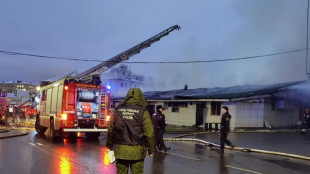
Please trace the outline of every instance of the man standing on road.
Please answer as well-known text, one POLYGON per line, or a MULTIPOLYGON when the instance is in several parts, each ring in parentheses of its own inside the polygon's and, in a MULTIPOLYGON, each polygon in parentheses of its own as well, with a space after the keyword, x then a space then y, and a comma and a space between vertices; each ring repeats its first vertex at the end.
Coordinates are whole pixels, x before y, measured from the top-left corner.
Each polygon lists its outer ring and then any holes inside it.
POLYGON ((227 139, 227 136, 230 130, 230 124, 231 116, 228 111, 229 111, 228 107, 227 106, 223 106, 222 109, 222 111, 223 115, 222 113, 221 124, 221 128, 220 132, 221 130, 220 145, 220 149, 221 147, 220 152, 223 153, 224 151, 224 147, 225 143, 233 148, 234 147, 231 142, 227 139))
POLYGON ((155 151, 154 136, 154 132, 149 114, 146 110, 146 103, 144 99, 143 95, 140 89, 131 88, 128 92, 124 100, 115 110, 108 128, 106 147, 112 150, 114 146, 114 150, 116 161, 117 174, 127 174, 130 166, 131 174, 142 174, 144 165, 144 159, 148 149, 148 154, 151 158, 155 151))
POLYGON ((163 109, 162 105, 157 105, 156 108, 156 112, 153 116, 152 118, 155 134, 155 140, 157 148, 159 151, 163 151, 164 150, 165 152, 171 149, 170 147, 166 147, 163 140, 163 133, 165 132, 165 128, 166 124, 165 122, 164 107, 163 109))
POLYGON ((16 121, 14 121, 17 126, 21 125, 20 124, 20 121, 19 110, 17 106, 15 106, 14 109, 14 120, 16 121))
POLYGON ((309 107, 305 107, 304 114, 303 118, 304 116, 304 123, 303 126, 304 124, 302 131, 303 133, 307 132, 305 131, 310 128, 310 111, 309 107))
POLYGON ((6 106, 5 113, 5 121, 6 123, 4 124, 9 125, 8 121, 9 119, 9 106, 6 106))

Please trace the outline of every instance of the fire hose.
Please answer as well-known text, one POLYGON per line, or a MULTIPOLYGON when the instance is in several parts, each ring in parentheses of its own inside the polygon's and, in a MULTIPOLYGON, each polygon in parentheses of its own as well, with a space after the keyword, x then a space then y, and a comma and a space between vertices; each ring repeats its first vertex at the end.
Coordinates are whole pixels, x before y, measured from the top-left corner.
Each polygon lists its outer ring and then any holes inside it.
MULTIPOLYGON (((254 149, 239 147, 233 147, 225 146, 225 148, 235 150, 239 150, 242 152, 251 152, 267 154, 274 155, 283 156, 293 158, 301 159, 306 160, 310 160, 310 157, 298 155, 286 153, 270 151, 264 150, 254 149)), ((164 138, 164 141, 186 141, 197 142, 202 144, 206 146, 213 147, 220 147, 220 145, 213 143, 198 139, 190 138, 164 138)))

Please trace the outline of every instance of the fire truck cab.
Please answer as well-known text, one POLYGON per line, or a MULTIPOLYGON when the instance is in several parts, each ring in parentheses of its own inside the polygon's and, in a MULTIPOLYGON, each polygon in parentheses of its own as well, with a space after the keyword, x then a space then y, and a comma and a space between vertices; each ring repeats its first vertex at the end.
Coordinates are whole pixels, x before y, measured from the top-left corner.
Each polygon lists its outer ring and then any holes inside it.
POLYGON ((100 132, 105 132, 110 118, 110 93, 108 84, 103 86, 90 84, 79 83, 72 81, 69 82, 69 79, 63 79, 40 88, 40 99, 39 110, 36 119, 35 129, 40 134, 44 134, 49 127, 50 131, 50 137, 53 138, 57 136, 65 137, 66 136, 76 136, 77 133, 84 132, 87 137, 96 138, 100 135, 100 132))

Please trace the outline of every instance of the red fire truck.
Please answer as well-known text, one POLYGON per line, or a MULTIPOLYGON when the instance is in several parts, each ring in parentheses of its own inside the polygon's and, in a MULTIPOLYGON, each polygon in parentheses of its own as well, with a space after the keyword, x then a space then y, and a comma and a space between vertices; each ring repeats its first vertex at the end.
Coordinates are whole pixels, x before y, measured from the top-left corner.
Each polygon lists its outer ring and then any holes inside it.
POLYGON ((5 91, 2 91, 0 94, 0 124, 4 124, 5 122, 5 116, 4 118, 5 114, 5 110, 7 105, 7 95, 5 91))
POLYGON ((18 106, 19 112, 20 113, 20 117, 28 119, 29 117, 34 118, 36 115, 37 111, 35 107, 31 104, 30 105, 28 104, 33 102, 32 101, 33 99, 32 98, 28 100, 18 106))
POLYGON ((110 97, 110 91, 109 93, 110 86, 107 84, 103 86, 84 83, 69 82, 69 79, 66 78, 40 88, 41 93, 39 109, 40 113, 37 117, 35 126, 36 130, 39 134, 44 134, 48 127, 50 130, 50 135, 53 139, 56 136, 64 136, 72 134, 74 136, 76 132, 85 132, 87 137, 98 137, 100 133, 106 131, 107 124, 110 118, 110 103, 109 105, 110 97))
POLYGON ((127 60, 132 56, 139 53, 142 50, 148 47, 155 42, 159 41, 162 37, 167 36, 170 32, 181 29, 177 24, 167 29, 145 41, 121 53, 74 77, 67 77, 52 83, 42 83, 40 91, 40 100, 39 111, 36 118, 35 130, 40 134, 44 134, 49 127, 50 137, 53 138, 57 136, 65 136, 70 135, 74 136, 78 133, 83 132, 87 137, 98 138, 101 132, 107 131, 108 123, 110 119, 110 90, 111 86, 108 84, 101 85, 100 74, 108 69, 121 62, 127 60))

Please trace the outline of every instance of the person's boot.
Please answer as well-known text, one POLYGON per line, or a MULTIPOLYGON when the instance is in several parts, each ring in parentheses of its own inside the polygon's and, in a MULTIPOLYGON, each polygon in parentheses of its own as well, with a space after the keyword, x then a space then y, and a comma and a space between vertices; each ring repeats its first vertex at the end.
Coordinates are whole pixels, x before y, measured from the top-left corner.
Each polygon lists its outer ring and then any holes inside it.
POLYGON ((167 147, 165 148, 164 149, 165 153, 166 152, 170 150, 171 148, 172 147, 167 147))
POLYGON ((229 145, 232 149, 236 146, 231 143, 229 143, 229 145))

